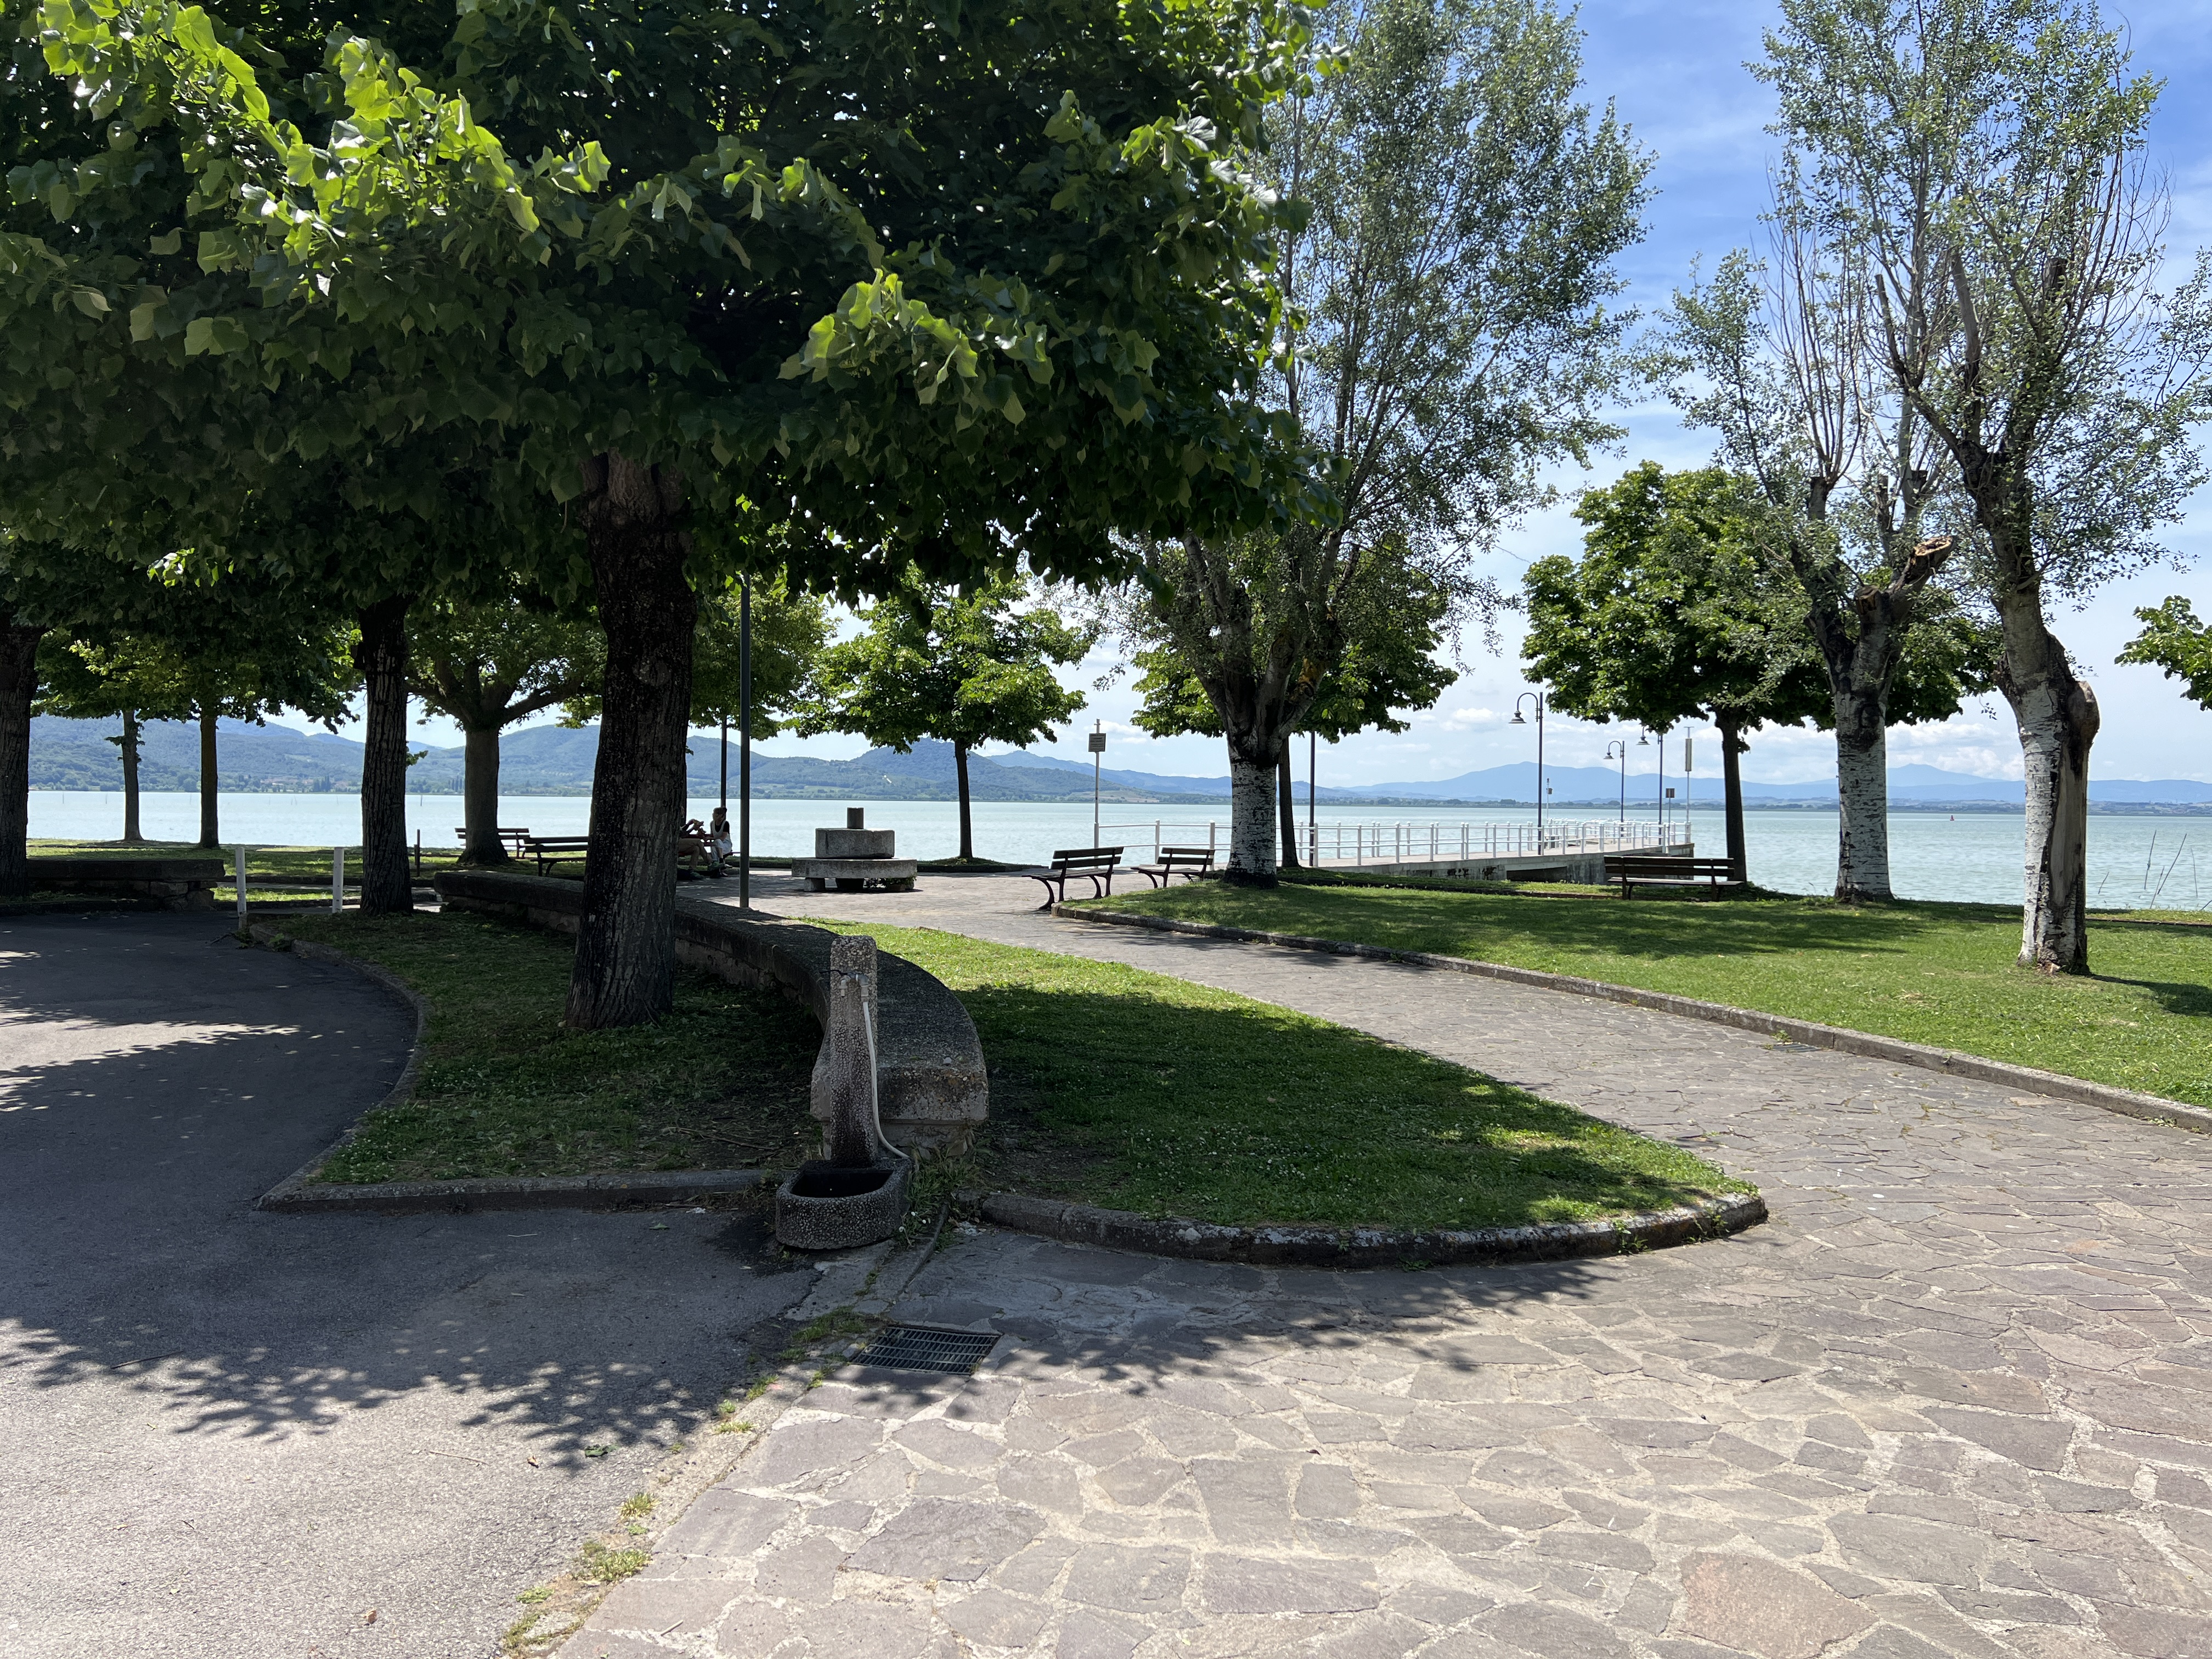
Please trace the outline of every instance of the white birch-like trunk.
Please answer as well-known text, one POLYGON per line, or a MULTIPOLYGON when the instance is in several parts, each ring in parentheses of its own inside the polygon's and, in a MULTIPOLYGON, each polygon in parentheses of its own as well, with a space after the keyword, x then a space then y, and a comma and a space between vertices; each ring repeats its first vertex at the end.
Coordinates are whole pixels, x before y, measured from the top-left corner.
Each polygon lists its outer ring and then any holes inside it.
POLYGON ((1855 695, 1836 698, 1838 785, 1838 851, 1835 896, 1843 902, 1887 902, 1893 898, 1888 857, 1886 726, 1883 712, 1875 698, 1855 695))
POLYGON ((2087 686, 2072 686, 2087 709, 2069 712, 2068 686, 2047 678, 2032 687, 2013 704, 2023 754, 2025 792, 2023 915, 2020 963, 2060 971, 2087 970, 2086 914, 2086 830, 2088 750, 2099 721, 2094 697, 2087 686))
POLYGON ((1224 878, 1232 882, 1272 884, 1278 879, 1276 806, 1277 803, 1277 763, 1272 750, 1263 759, 1245 758, 1231 750, 1230 757, 1231 787, 1231 848, 1224 878))

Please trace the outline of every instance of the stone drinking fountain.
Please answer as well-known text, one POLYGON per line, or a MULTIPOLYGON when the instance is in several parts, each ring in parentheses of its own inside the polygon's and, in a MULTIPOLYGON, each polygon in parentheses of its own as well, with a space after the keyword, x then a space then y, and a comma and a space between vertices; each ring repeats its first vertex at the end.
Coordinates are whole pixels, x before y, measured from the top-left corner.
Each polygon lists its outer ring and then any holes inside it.
POLYGON ((823 1042, 812 1078, 817 1116, 825 1120, 825 1157, 806 1161, 782 1183, 776 1194, 775 1228, 778 1241, 791 1248, 817 1251, 854 1248, 890 1237, 901 1225, 910 1201, 915 1162, 884 1139, 878 1116, 877 1039, 878 951, 872 937, 840 935, 830 943, 830 1006, 823 1042))
POLYGON ((809 881, 813 890, 824 890, 832 881, 838 891, 860 891, 873 882, 888 890, 912 891, 918 872, 918 860, 896 857, 896 830, 866 829, 864 808, 849 808, 845 828, 817 828, 814 832, 814 857, 793 860, 793 875, 809 881))

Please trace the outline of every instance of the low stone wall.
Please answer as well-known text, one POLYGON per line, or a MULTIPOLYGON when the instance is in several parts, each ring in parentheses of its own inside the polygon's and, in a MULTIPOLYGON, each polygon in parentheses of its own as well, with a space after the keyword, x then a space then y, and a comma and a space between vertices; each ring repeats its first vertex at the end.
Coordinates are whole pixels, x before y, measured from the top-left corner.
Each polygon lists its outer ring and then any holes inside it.
MULTIPOLYGON (((899 1149, 917 1156, 965 1151, 988 1113, 988 1078, 979 1040, 964 1007, 947 988, 920 967, 892 954, 879 952, 877 1041, 879 1114, 884 1133, 899 1149)), ((725 906, 679 892, 676 898, 677 957, 734 983, 778 988, 805 1005, 826 1025, 831 933, 801 923, 748 920, 725 906)), ((580 882, 479 871, 441 872, 434 884, 447 907, 496 915, 540 927, 572 933, 579 930, 583 894, 580 882)), ((817 1088, 813 1106, 817 1118, 824 1116, 826 1103, 817 1088)))
POLYGON ((221 858, 33 858, 28 866, 33 890, 135 898, 149 907, 177 911, 213 909, 213 887, 228 878, 221 858))

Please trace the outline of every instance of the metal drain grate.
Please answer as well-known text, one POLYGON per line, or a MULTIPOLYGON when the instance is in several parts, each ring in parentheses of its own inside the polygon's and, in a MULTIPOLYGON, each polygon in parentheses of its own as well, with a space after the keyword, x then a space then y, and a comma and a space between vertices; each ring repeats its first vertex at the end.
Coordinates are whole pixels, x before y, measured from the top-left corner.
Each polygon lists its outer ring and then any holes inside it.
POLYGON ((890 1324, 878 1332, 866 1349, 852 1356, 852 1363, 864 1365, 924 1370, 954 1375, 970 1375, 999 1340, 999 1333, 951 1330, 890 1324))

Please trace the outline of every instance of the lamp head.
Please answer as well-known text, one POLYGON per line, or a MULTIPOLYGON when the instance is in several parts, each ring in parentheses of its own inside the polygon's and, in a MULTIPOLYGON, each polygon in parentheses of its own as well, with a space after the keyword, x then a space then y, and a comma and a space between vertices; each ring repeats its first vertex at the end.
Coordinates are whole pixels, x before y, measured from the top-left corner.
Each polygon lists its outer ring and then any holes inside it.
POLYGON ((1510 724, 1517 726, 1525 726, 1526 722, 1520 712, 1516 709, 1511 719, 1510 724))

